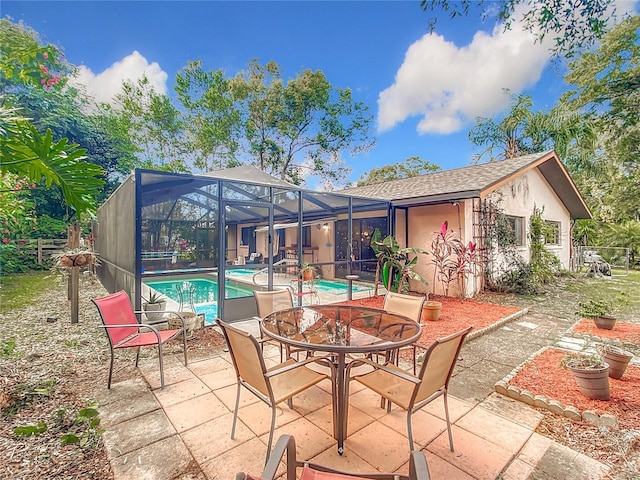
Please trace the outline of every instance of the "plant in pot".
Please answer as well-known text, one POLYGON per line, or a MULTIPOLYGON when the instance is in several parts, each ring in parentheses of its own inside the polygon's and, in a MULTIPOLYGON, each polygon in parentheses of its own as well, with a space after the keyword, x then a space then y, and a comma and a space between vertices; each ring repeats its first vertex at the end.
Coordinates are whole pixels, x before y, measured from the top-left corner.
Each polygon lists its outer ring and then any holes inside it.
POLYGON ((604 362, 609 365, 609 377, 619 379, 623 376, 629 363, 633 357, 632 353, 616 346, 608 344, 600 345, 597 349, 604 362))
POLYGON ((159 313, 165 310, 167 301, 163 294, 155 291, 151 290, 149 294, 148 298, 144 298, 146 302, 143 307, 147 318, 150 322, 158 322, 164 320, 164 313, 159 313))
POLYGON ((589 398, 597 400, 609 400, 610 396, 609 377, 609 365, 596 353, 589 354, 572 352, 566 354, 560 365, 571 371, 581 392, 589 398))
POLYGON ((617 320, 613 315, 623 306, 628 303, 628 294, 625 292, 619 292, 612 300, 590 299, 584 302, 579 302, 577 314, 583 318, 591 318, 598 328, 610 330, 614 328, 617 320))
POLYGON ((300 269, 300 276, 303 281, 312 281, 315 279, 315 275, 317 270, 316 267, 307 263, 303 263, 300 269))

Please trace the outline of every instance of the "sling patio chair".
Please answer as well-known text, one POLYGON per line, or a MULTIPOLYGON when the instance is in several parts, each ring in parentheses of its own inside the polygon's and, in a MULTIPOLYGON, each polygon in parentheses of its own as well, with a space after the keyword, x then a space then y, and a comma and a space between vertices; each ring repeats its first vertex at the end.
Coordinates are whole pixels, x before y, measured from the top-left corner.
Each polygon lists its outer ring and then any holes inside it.
POLYGON ((347 368, 347 373, 350 381, 355 380, 364 385, 383 397, 382 408, 387 401, 387 411, 391 411, 391 402, 407 411, 407 426, 410 450, 414 451, 414 445, 411 420, 412 414, 440 396, 443 397, 445 414, 449 439, 450 449, 454 452, 454 446, 447 401, 448 385, 465 337, 474 328, 470 326, 465 329, 441 339, 437 339, 426 351, 424 361, 418 375, 412 375, 389 362, 383 365, 364 359, 352 362, 347 368), (350 371, 354 366, 365 364, 373 367, 372 371, 350 377, 350 371))
POLYGON ((236 474, 236 480, 272 480, 276 478, 279 466, 286 454, 286 480, 343 480, 368 479, 375 480, 431 480, 425 456, 422 452, 411 452, 409 464, 409 475, 403 475, 395 473, 347 473, 328 467, 304 461, 297 461, 295 437, 288 435, 281 435, 278 440, 273 451, 269 457, 262 473, 259 478, 243 473, 236 474), (297 468, 302 468, 301 474, 297 477, 297 468))
POLYGON ((163 352, 163 345, 170 340, 182 334, 185 367, 187 363, 186 332, 183 319, 180 312, 166 312, 178 316, 182 323, 182 328, 169 330, 159 330, 153 325, 142 323, 136 315, 144 312, 134 312, 129 297, 126 292, 120 291, 100 298, 92 299, 98 310, 108 339, 109 340, 111 356, 108 380, 108 390, 111 386, 114 361, 114 349, 129 348, 137 348, 135 365, 138 366, 140 347, 149 346, 158 346, 161 388, 164 388, 163 352))
POLYGON ((217 320, 218 324, 224 335, 236 373, 237 381, 237 392, 230 438, 234 438, 239 406, 241 387, 244 387, 269 406, 272 411, 269 438, 267 446, 267 456, 271 449, 276 417, 276 408, 279 403, 287 401, 289 407, 293 408, 292 397, 328 378, 328 375, 314 371, 305 366, 313 362, 324 363, 331 368, 326 357, 317 356, 298 362, 290 358, 284 362, 267 370, 260 345, 256 339, 249 333, 235 328, 224 322, 217 320))
MULTIPOLYGON (((261 319, 276 311, 288 309, 294 307, 292 294, 289 288, 270 291, 262 291, 254 290, 254 296, 256 303, 258 315, 261 319)), ((261 342, 265 342, 277 344, 280 350, 280 362, 283 362, 282 345, 278 342, 271 339, 264 338, 261 330, 261 342)), ((306 350, 298 349, 292 350, 290 346, 285 346, 286 358, 291 358, 291 353, 306 350)))
MULTIPOLYGON (((425 296, 420 296, 408 295, 392 292, 387 292, 384 299, 383 308, 386 312, 402 315, 412 319, 418 323, 421 323, 421 319, 422 311, 426 298, 425 296)), ((416 375, 416 345, 411 345, 402 349, 412 349, 413 374, 416 375)), ((396 366, 398 365, 400 350, 394 352, 396 366)))

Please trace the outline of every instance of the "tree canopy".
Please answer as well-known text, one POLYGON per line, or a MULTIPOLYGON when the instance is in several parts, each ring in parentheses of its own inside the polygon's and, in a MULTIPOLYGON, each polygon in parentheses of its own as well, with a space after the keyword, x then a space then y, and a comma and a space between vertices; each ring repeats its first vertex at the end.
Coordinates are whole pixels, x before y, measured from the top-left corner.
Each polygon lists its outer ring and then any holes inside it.
POLYGON ((363 173, 357 183, 358 187, 386 182, 391 180, 407 178, 413 177, 441 170, 441 167, 417 156, 413 156, 408 158, 403 162, 394 163, 370 170, 368 173, 363 173))
POLYGON ((541 41, 547 36, 553 35, 553 42, 550 49, 555 56, 573 57, 579 52, 590 47, 605 34, 610 21, 617 15, 613 0, 505 0, 498 2, 483 0, 421 0, 421 7, 426 11, 435 13, 429 20, 429 27, 433 32, 438 21, 437 12, 441 11, 453 18, 469 15, 472 6, 477 5, 483 19, 496 12, 498 20, 503 22, 507 31, 517 22, 521 22, 523 27, 535 35, 537 41, 541 41))

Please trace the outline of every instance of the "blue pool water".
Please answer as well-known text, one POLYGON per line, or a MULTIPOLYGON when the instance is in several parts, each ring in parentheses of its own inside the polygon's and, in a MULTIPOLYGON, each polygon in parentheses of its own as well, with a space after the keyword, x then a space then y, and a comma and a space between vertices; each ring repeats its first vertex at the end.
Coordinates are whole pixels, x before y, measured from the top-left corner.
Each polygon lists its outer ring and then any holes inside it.
MULTIPOLYGON (((316 279, 314 283, 318 291, 337 295, 344 294, 346 295, 348 285, 346 282, 334 281, 330 280, 316 279)), ((353 283, 352 288, 352 292, 365 292, 373 289, 372 287, 365 285, 353 283)))
MULTIPOLYGON (((187 280, 179 280, 145 281, 145 284, 163 294, 169 298, 178 302, 180 301, 179 288, 186 292, 193 290, 193 300, 196 313, 205 315, 205 321, 209 323, 213 323, 217 315, 217 306, 218 284, 216 280, 206 279, 191 279, 187 280)), ((236 298, 254 295, 251 288, 228 284, 226 290, 226 298, 236 298)), ((185 306, 189 308, 189 294, 185 293, 184 298, 185 306)))

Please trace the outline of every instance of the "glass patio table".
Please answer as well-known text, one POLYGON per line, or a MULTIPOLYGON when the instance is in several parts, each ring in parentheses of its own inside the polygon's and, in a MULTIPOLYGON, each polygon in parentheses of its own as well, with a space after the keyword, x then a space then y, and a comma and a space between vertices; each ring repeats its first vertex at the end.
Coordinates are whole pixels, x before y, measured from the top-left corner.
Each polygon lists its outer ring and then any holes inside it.
POLYGON ((283 344, 313 352, 329 353, 332 359, 332 392, 334 436, 338 444, 338 452, 342 455, 347 432, 347 400, 346 395, 348 379, 346 375, 347 356, 351 354, 365 354, 391 352, 401 347, 415 342, 420 338, 421 330, 420 324, 410 318, 363 306, 330 304, 298 307, 273 312, 260 322, 262 332, 267 336, 283 344))

